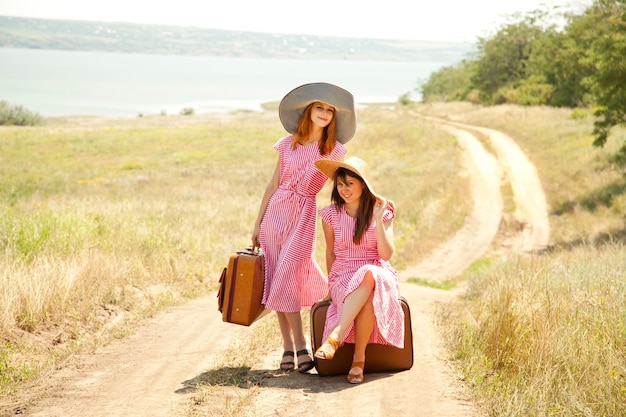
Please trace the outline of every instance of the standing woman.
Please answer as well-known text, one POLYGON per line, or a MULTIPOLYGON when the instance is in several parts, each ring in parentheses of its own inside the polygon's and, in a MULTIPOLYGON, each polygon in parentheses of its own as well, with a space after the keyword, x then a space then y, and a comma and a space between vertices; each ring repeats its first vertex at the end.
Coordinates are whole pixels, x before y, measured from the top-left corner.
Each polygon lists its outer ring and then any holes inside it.
POLYGON ((332 204, 320 210, 325 237, 329 290, 326 298, 331 300, 327 313, 323 337, 324 342, 315 353, 316 359, 331 360, 339 347, 343 342, 354 343, 353 361, 347 378, 350 383, 362 383, 365 362, 365 351, 368 343, 391 345, 400 348, 404 348, 404 314, 400 303, 397 274, 389 262, 394 250, 392 223, 395 213, 394 203, 375 193, 366 177, 367 164, 359 158, 352 157, 343 162, 328 160, 317 161, 316 166, 335 182, 331 197, 332 204))
POLYGON ((314 367, 313 359, 307 345, 300 314, 302 308, 309 308, 327 293, 328 282, 314 257, 317 213, 316 197, 328 178, 313 165, 318 159, 342 160, 347 150, 344 146, 354 135, 356 128, 356 115, 352 93, 334 85, 325 83, 311 83, 295 88, 282 99, 279 108, 279 117, 284 127, 290 134, 275 143, 274 148, 278 153, 278 160, 273 174, 263 196, 252 236, 252 245, 262 248, 265 258, 265 281, 263 303, 267 309, 276 311, 283 340, 283 355, 280 368, 287 371, 294 369, 296 357, 299 372, 306 373, 314 367))

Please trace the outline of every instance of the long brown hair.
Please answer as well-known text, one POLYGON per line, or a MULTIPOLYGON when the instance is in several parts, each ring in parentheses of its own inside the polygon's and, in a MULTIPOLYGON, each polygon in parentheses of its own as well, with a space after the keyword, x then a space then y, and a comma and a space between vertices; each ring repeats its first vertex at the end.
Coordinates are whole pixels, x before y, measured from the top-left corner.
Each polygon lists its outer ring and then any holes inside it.
POLYGON ((353 242, 358 245, 361 241, 362 237, 371 224, 373 213, 373 209, 376 201, 375 197, 369 189, 361 177, 352 171, 345 168, 341 167, 336 170, 334 177, 334 186, 331 195, 331 200, 337 207, 341 207, 345 204, 345 200, 341 197, 337 189, 337 181, 340 180, 346 182, 346 177, 349 176, 360 181, 363 186, 363 191, 361 195, 356 220, 356 224, 353 237, 353 242))
MULTIPOLYGON (((306 107, 298 122, 297 129, 293 136, 292 143, 292 148, 295 149, 297 143, 308 137, 312 129, 311 113, 313 106, 322 102, 313 102, 306 107)), ((336 143, 336 116, 335 112, 331 121, 328 126, 325 127, 319 145, 319 151, 321 155, 329 155, 333 150, 336 143)))

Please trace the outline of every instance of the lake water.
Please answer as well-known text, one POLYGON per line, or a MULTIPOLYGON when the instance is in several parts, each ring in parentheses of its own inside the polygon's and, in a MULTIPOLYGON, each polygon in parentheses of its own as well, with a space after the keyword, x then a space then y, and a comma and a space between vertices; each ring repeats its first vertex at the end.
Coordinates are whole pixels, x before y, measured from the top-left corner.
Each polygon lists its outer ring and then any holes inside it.
POLYGON ((453 62, 402 62, 232 58, 45 50, 0 48, 0 99, 46 116, 87 115, 134 117, 139 114, 178 113, 182 108, 192 107, 196 113, 242 109, 258 110, 261 102, 278 101, 292 88, 305 83, 323 81, 339 85, 353 93, 357 103, 396 101, 402 94, 409 93, 414 100, 420 97, 415 91, 419 82, 427 80, 431 73, 453 62))

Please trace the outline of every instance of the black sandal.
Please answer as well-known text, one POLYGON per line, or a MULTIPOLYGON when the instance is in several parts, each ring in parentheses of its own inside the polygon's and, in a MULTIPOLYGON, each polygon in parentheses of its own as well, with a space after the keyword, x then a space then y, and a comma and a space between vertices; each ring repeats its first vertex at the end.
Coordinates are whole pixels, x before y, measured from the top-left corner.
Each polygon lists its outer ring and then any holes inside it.
POLYGON ((298 359, 298 372, 303 373, 307 373, 312 369, 314 368, 314 363, 312 359, 311 353, 306 349, 302 349, 304 350, 300 350, 296 353, 297 357, 303 356, 307 355, 310 359, 306 361, 302 361, 302 362, 298 359))
MULTIPOLYGON (((284 371, 291 371, 293 370, 295 365, 294 361, 281 361, 280 365, 280 369, 284 371)), ((294 352, 292 351, 284 351, 283 355, 281 356, 284 358, 289 356, 294 357, 294 352)))

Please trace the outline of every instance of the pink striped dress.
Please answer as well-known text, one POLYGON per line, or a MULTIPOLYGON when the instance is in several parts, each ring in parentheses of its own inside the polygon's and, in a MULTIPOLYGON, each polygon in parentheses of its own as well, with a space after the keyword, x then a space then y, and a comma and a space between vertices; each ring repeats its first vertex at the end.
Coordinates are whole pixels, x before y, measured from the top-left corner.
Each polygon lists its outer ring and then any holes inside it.
POLYGON ((328 283, 314 256, 317 214, 316 197, 328 178, 315 167, 314 162, 322 158, 338 160, 344 156, 347 150, 341 143, 337 142, 332 152, 322 157, 317 143, 308 146, 296 145, 296 149, 292 149, 292 136, 288 136, 278 141, 274 146, 280 156, 280 172, 279 187, 271 197, 262 221, 259 239, 265 258, 265 280, 263 303, 267 309, 282 312, 298 312, 305 308, 309 308, 316 302, 327 294, 328 283))
MULTIPOLYGON (((353 238, 356 219, 348 215, 344 208, 339 208, 333 204, 319 210, 322 220, 334 229, 334 250, 336 257, 331 268, 328 278, 330 295, 332 300, 327 312, 327 316, 322 341, 326 339, 331 332, 339 323, 345 298, 359 286, 368 270, 372 272, 375 280, 373 303, 376 320, 375 326, 368 343, 391 345, 400 348, 404 348, 404 314, 399 299, 399 292, 397 274, 395 270, 388 261, 384 261, 379 257, 377 247, 377 239, 374 220, 362 238, 360 245, 354 245, 353 238)), ((354 343, 354 325, 352 324, 341 342, 354 343)), ((383 216, 384 222, 395 217, 393 210, 387 210, 383 216)))

